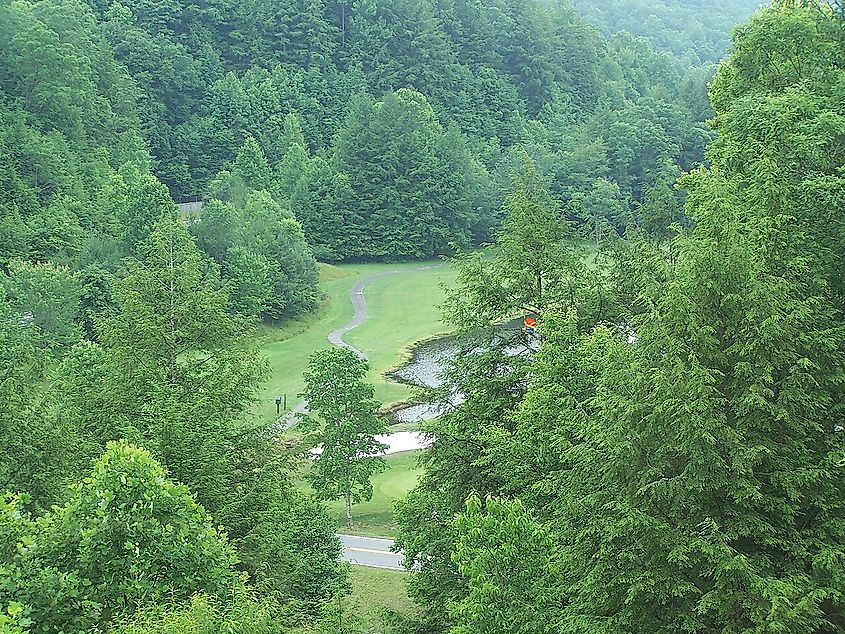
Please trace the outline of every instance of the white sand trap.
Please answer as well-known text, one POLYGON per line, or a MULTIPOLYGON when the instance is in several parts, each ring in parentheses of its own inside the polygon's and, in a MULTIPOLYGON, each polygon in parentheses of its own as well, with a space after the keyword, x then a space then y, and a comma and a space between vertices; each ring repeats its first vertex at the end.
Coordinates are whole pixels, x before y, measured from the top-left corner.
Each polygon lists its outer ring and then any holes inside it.
MULTIPOLYGON (((423 449, 431 445, 433 441, 420 432, 395 432, 397 433, 375 436, 378 441, 387 445, 388 447, 382 455, 388 455, 423 449)), ((317 447, 310 450, 310 454, 314 456, 322 454, 322 447, 317 447)))

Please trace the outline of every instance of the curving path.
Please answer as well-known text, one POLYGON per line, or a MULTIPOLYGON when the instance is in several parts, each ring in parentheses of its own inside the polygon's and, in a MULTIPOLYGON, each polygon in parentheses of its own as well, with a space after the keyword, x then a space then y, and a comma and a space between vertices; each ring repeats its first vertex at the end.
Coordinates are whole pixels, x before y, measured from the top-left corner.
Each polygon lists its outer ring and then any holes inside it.
POLYGON ((365 323, 368 317, 368 308, 364 296, 364 289, 371 283, 381 278, 398 274, 403 271, 398 270, 375 273, 374 274, 364 277, 355 284, 350 291, 350 299, 354 310, 354 314, 351 320, 343 326, 328 334, 328 338, 329 342, 338 347, 344 347, 352 351, 361 358, 366 360, 367 356, 362 351, 343 340, 343 336, 365 323))
POLYGON ((442 264, 417 267, 418 268, 388 271, 372 274, 361 279, 350 289, 350 298, 354 311, 353 318, 345 325, 330 333, 327 338, 333 345, 346 348, 354 352, 365 361, 368 357, 360 350, 344 341, 343 336, 365 323, 368 317, 368 308, 364 296, 364 290, 371 283, 381 278, 399 274, 404 272, 429 270, 439 268, 442 264))
MULTIPOLYGON (((368 309, 364 296, 364 290, 371 283, 381 278, 411 271, 420 271, 438 268, 443 264, 438 264, 406 269, 380 272, 363 277, 350 288, 350 299, 354 312, 352 319, 344 325, 328 334, 327 338, 329 342, 338 347, 344 347, 352 351, 365 361, 368 357, 359 349, 344 341, 343 337, 351 331, 365 323, 369 315, 368 309)), ((308 414, 307 402, 303 400, 295 405, 292 409, 281 417, 278 421, 284 428, 290 427, 296 423, 298 414, 308 414)))

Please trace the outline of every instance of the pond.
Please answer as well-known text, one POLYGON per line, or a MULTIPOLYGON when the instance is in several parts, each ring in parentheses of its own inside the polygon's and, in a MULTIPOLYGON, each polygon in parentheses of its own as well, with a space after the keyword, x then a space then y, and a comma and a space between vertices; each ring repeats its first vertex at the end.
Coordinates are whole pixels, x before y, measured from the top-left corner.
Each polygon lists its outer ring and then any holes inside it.
MULTIPOLYGON (((444 373, 450 360, 460 353, 462 340, 455 336, 446 336, 423 342, 414 347, 410 360, 404 366, 390 373, 391 377, 400 382, 432 390, 440 389, 445 385, 444 373)), ((453 390, 448 398, 411 405, 400 409, 393 413, 394 422, 413 423, 432 420, 459 406, 465 400, 462 394, 453 390)), ((502 324, 499 328, 502 332, 519 330, 522 324, 521 320, 515 320, 502 324)), ((509 354, 523 354, 527 349, 523 346, 517 349, 509 350, 509 354)))

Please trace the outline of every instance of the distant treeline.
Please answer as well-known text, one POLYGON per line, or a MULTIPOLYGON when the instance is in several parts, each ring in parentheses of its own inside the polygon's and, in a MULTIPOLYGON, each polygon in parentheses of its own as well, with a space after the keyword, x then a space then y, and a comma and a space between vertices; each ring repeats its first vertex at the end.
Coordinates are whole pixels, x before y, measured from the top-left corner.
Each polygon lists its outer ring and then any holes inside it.
MULTIPOLYGON (((712 69, 697 66, 625 33, 606 39, 563 2, 406 0, 258 2, 110 2, 15 5, 5 8, 2 85, 8 128, 24 127, 5 161, 17 210, 15 228, 25 239, 10 241, 15 250, 35 259, 61 251, 72 257, 81 247, 45 233, 43 208, 62 198, 86 206, 97 196, 90 178, 108 170, 79 167, 104 162, 117 169, 127 161, 145 164, 179 200, 214 196, 213 182, 220 171, 231 171, 239 151, 254 138, 270 170, 259 184, 304 226, 307 239, 320 259, 427 256, 486 239, 497 222, 502 189, 514 164, 513 147, 527 148, 570 217, 591 225, 600 238, 604 225, 620 230, 633 224, 661 229, 677 215, 680 201, 668 190, 679 173, 701 160, 709 133, 702 122, 710 113, 703 87, 712 69)), ((91 214, 65 210, 71 228, 91 226, 91 214)), ((689 9, 689 14, 720 25, 727 17, 689 9)))

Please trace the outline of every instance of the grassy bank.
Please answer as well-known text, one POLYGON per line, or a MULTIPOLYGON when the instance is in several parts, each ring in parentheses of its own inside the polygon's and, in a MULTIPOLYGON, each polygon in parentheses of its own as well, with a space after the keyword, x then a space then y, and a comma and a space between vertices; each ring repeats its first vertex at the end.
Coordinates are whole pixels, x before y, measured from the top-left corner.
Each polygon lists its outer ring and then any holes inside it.
POLYGON ((389 627, 393 616, 412 618, 419 616, 419 608, 408 597, 406 582, 409 573, 356 566, 350 566, 351 593, 347 596, 343 597, 329 609, 322 628, 315 626, 293 630, 297 634, 315 634, 315 632, 353 632, 357 634, 380 634, 397 631, 389 627))
MULTIPOLYGON (((340 499, 325 504, 336 519, 338 528, 346 533, 389 538, 395 537, 397 528, 393 518, 393 501, 403 498, 417 482, 421 474, 417 461, 418 452, 407 452, 387 456, 388 470, 373 477, 373 498, 369 501, 354 505, 352 509, 354 528, 349 530, 346 526, 344 504, 340 499)), ((313 493, 304 476, 298 483, 298 488, 307 493, 313 493)))
POLYGON ((342 612, 346 620, 354 622, 360 632, 381 633, 385 631, 385 613, 409 617, 417 616, 419 609, 408 597, 406 586, 407 573, 356 566, 353 566, 351 572, 352 592, 342 603, 342 612))
POLYGON ((441 264, 435 261, 392 264, 358 264, 334 266, 321 265, 321 288, 324 298, 320 309, 315 313, 279 326, 264 326, 260 331, 262 350, 270 362, 270 378, 260 391, 255 413, 268 421, 275 420, 275 396, 286 394, 289 408, 299 401, 297 396, 303 388, 302 376, 307 367, 307 359, 312 352, 329 346, 326 335, 349 321, 354 314, 348 293, 360 277, 384 271, 402 271, 397 275, 380 278, 367 287, 365 294, 370 317, 364 325, 346 335, 345 340, 358 347, 370 356, 372 368, 371 379, 376 385, 376 397, 386 405, 406 399, 411 395, 411 388, 387 381, 381 375, 401 362, 405 349, 418 340, 444 330, 437 307, 443 300, 442 282, 449 283, 455 280, 455 272, 447 265, 425 270, 416 270, 423 266, 441 264))

